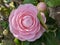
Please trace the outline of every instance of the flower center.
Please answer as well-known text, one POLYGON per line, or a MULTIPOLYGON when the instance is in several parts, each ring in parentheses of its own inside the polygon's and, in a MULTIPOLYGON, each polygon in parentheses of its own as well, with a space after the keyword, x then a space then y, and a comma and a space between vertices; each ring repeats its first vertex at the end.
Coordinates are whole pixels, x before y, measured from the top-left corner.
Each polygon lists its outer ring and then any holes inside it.
POLYGON ((33 22, 32 18, 30 17, 32 16, 24 16, 22 21, 22 25, 25 27, 29 27, 32 26, 33 22))

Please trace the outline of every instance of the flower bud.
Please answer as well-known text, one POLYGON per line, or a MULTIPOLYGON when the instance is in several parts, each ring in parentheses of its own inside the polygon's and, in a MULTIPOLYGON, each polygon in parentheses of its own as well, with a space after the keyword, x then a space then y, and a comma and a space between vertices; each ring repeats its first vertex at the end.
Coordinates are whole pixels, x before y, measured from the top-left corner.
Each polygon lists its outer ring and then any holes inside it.
POLYGON ((46 9, 47 8, 45 3, 43 2, 39 2, 41 3, 38 3, 37 7, 38 11, 40 11, 44 12, 46 9))

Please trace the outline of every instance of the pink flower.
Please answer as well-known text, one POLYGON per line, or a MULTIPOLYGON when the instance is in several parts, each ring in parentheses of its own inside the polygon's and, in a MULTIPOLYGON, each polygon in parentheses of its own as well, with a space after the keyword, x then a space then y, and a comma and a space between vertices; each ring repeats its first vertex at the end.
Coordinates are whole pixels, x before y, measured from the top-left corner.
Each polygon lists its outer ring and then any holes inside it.
MULTIPOLYGON (((9 17, 9 25, 11 33, 15 36, 13 37, 15 37, 22 41, 27 41, 25 40, 30 41, 34 41, 39 38, 40 38, 43 33, 44 31, 45 33, 45 30, 41 25, 37 17, 37 12, 38 14, 37 8, 31 4, 23 4, 25 5, 21 5, 16 9, 12 11, 9 17)), ((47 21, 44 19, 46 19, 42 13, 42 16, 44 20, 45 23, 47 21)))
POLYGON ((44 2, 40 2, 39 4, 38 2, 37 8, 38 10, 44 12, 45 11, 47 7, 45 3, 44 2))

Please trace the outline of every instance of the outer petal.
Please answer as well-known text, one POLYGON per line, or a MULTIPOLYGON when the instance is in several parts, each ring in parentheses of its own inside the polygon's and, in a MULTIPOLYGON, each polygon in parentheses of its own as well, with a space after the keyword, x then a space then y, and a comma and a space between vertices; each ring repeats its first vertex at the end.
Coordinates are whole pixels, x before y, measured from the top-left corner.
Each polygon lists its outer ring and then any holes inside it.
POLYGON ((19 32, 16 30, 10 25, 9 25, 11 33, 16 37, 18 37, 19 32))
POLYGON ((20 38, 21 37, 26 40, 28 40, 35 37, 35 34, 24 35, 24 36, 20 34, 20 38))
POLYGON ((45 31, 45 30, 41 25, 41 28, 39 32, 37 32, 34 38, 27 40, 30 41, 32 41, 30 42, 37 40, 35 39, 39 39, 45 31))
POLYGON ((11 22, 12 24, 12 19, 14 15, 15 10, 13 10, 10 15, 9 18, 9 25, 11 33, 12 33, 16 34, 18 32, 14 32, 17 30, 13 29, 11 22))
POLYGON ((9 23, 10 23, 12 18, 14 15, 15 10, 12 10, 12 11, 9 17, 9 23))
POLYGON ((17 9, 15 13, 17 15, 20 13, 22 13, 26 11, 30 11, 28 12, 34 13, 32 14, 36 16, 38 12, 36 7, 31 4, 23 4, 25 5, 20 5, 17 9))
POLYGON ((21 35, 18 33, 20 32, 13 28, 13 27, 11 23, 12 23, 12 19, 14 15, 15 10, 12 10, 12 11, 9 17, 9 25, 11 33, 15 36, 13 37, 15 37, 21 40, 21 41, 25 41, 26 40, 22 38, 18 35, 21 35))
POLYGON ((18 30, 15 30, 10 24, 10 30, 14 37, 15 37, 22 41, 25 41, 25 38, 22 38, 20 35, 18 30))

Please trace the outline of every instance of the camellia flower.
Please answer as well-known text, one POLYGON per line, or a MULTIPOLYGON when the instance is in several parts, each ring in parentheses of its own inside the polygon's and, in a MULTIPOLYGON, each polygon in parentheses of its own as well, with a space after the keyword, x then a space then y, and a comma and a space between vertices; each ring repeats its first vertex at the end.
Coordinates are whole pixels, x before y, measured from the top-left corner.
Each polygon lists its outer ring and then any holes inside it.
POLYGON ((40 2, 39 4, 38 2, 37 8, 38 10, 44 12, 45 11, 47 7, 45 3, 44 2, 40 2))
MULTIPOLYGON (((23 41, 27 41, 25 40, 30 41, 34 41, 42 36, 43 32, 45 32, 45 30, 40 23, 40 22, 37 17, 37 13, 38 13, 37 9, 34 5, 30 4, 23 4, 25 5, 21 5, 16 9, 12 11, 9 17, 9 25, 11 33, 15 36, 13 37, 15 37, 20 40, 23 41)), ((45 23, 46 21, 46 19, 43 13, 41 13, 42 17, 44 21, 45 23)))

